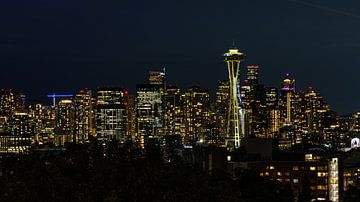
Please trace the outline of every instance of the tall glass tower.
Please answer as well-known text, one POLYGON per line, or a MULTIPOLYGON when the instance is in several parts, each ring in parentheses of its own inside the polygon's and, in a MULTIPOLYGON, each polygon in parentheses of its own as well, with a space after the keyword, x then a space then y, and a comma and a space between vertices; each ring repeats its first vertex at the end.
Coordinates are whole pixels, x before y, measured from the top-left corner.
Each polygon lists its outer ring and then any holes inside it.
POLYGON ((245 57, 244 53, 239 52, 237 48, 231 48, 228 52, 224 54, 224 59, 227 64, 229 76, 230 90, 230 95, 228 111, 227 124, 227 131, 226 146, 232 148, 236 148, 240 147, 241 138, 244 138, 244 110, 241 109, 239 104, 240 102, 240 90, 239 85, 240 81, 239 77, 240 69, 240 63, 245 57))

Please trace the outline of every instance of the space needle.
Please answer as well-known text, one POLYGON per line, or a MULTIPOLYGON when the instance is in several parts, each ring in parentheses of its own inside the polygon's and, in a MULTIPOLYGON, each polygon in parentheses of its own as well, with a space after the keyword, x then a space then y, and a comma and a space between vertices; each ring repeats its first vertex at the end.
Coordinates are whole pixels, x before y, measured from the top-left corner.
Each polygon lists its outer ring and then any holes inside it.
POLYGON ((228 52, 224 54, 224 59, 227 64, 229 76, 229 85, 230 91, 228 111, 227 118, 227 135, 225 144, 229 148, 239 148, 241 144, 241 138, 245 138, 245 127, 244 125, 245 111, 240 104, 241 104, 240 93, 240 85, 239 87, 240 81, 239 77, 240 71, 240 62, 245 59, 245 54, 239 52, 237 48, 230 48, 228 52))

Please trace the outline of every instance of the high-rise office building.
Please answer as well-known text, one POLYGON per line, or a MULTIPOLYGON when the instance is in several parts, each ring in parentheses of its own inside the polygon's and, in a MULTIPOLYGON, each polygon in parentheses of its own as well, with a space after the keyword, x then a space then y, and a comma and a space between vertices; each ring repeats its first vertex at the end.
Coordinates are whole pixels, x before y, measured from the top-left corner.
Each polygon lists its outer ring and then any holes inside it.
POLYGON ((26 95, 22 93, 18 93, 16 94, 15 95, 14 103, 15 105, 15 110, 25 110, 26 106, 26 95))
POLYGON ((29 151, 31 144, 31 138, 34 134, 34 126, 28 113, 25 110, 23 111, 14 112, 9 121, 8 126, 8 133, 4 132, 0 135, 0 153, 26 153, 29 151))
POLYGON ((46 106, 42 104, 38 103, 34 103, 34 104, 29 105, 29 115, 31 118, 34 125, 34 128, 35 134, 32 141, 36 144, 41 145, 55 144, 55 136, 56 138, 55 132, 57 116, 57 111, 58 109, 51 106, 46 106))
POLYGON ((136 106, 135 104, 137 121, 137 133, 139 137, 143 139, 149 137, 155 137, 163 135, 163 121, 164 114, 163 93, 163 89, 162 85, 154 84, 137 84, 136 106))
POLYGON ((280 94, 279 105, 281 120, 281 128, 278 136, 279 146, 278 144, 279 149, 288 149, 296 143, 296 128, 294 124, 295 120, 296 113, 295 113, 297 106, 300 106, 298 101, 299 95, 295 93, 295 80, 290 77, 287 73, 281 83, 281 90, 280 94))
POLYGON ((352 114, 351 119, 351 121, 349 125, 350 125, 350 131, 354 133, 359 134, 360 132, 360 112, 355 112, 357 113, 352 114))
POLYGON ((270 87, 266 88, 266 104, 268 108, 272 108, 278 105, 278 89, 274 87, 270 87))
POLYGON ((313 88, 314 87, 308 87, 308 91, 305 95, 305 99, 306 105, 305 104, 306 109, 305 113, 307 122, 308 132, 315 133, 321 133, 323 129, 324 126, 323 119, 327 110, 322 96, 318 93, 317 94, 313 88))
POLYGON ((280 110, 277 108, 273 108, 269 110, 269 114, 268 121, 269 127, 268 125, 269 130, 267 134, 267 138, 274 138, 278 137, 278 134, 280 130, 281 126, 281 121, 280 110))
POLYGON ((115 141, 123 142, 127 140, 126 131, 126 108, 124 104, 124 90, 117 88, 99 88, 97 91, 96 114, 96 125, 97 139, 105 145, 110 141, 114 140, 115 141))
POLYGON ((132 140, 135 140, 136 138, 136 120, 135 101, 135 96, 128 93, 130 92, 124 90, 125 100, 124 104, 126 108, 126 117, 127 121, 126 125, 127 129, 126 128, 127 137, 132 140))
POLYGON ((259 67, 257 66, 255 66, 251 65, 253 66, 248 66, 246 67, 247 73, 247 84, 249 87, 249 92, 247 92, 247 99, 251 102, 255 102, 256 97, 257 93, 257 87, 259 83, 259 67))
POLYGON ((259 66, 250 65, 246 67, 247 79, 243 83, 242 90, 241 95, 242 93, 242 100, 244 104, 246 111, 245 128, 245 132, 248 136, 253 137, 265 138, 268 125, 266 121, 265 121, 268 115, 268 108, 266 104, 266 89, 263 84, 259 84, 259 66))
POLYGON ((259 81, 258 83, 259 77, 259 66, 251 65, 250 65, 246 67, 247 71, 247 79, 251 84, 252 85, 258 85, 259 81))
POLYGON ((11 116, 15 109, 15 96, 11 89, 7 90, 2 89, 1 91, 0 89, 0 114, 3 115, 7 116, 11 116))
POLYGON ((65 100, 60 100, 56 108, 56 125, 54 130, 56 135, 56 143, 59 145, 63 145, 66 143, 75 141, 74 140, 74 136, 75 116, 75 108, 73 100, 69 99, 63 99, 65 100))
MULTIPOLYGON (((346 134, 344 134, 342 130, 338 124, 334 124, 336 125, 332 125, 329 127, 325 127, 323 130, 323 137, 318 139, 319 138, 314 137, 310 139, 310 143, 316 145, 320 143, 323 144, 329 145, 333 148, 345 148, 348 142, 344 141, 346 134)), ((347 138, 347 141, 351 140, 349 139, 351 138, 347 138)))
POLYGON ((75 103, 75 135, 74 139, 76 143, 84 143, 88 142, 90 136, 95 136, 95 114, 94 107, 92 101, 92 94, 91 90, 87 89, 82 89, 75 97, 74 99, 75 103))
POLYGON ((175 86, 167 86, 165 98, 165 108, 164 127, 165 127, 164 131, 166 135, 176 135, 180 136, 181 134, 182 113, 181 112, 181 93, 179 88, 175 86))
POLYGON ((290 125, 292 124, 293 112, 293 103, 295 91, 295 80, 291 78, 290 78, 289 74, 286 74, 286 76, 283 80, 281 84, 281 106, 283 111, 282 115, 284 120, 284 125, 290 125))
POLYGON ((193 86, 182 96, 183 112, 184 122, 186 131, 185 134, 184 142, 194 142, 198 141, 202 142, 206 140, 209 133, 210 133, 209 129, 210 113, 210 96, 208 91, 197 86, 193 86))
POLYGON ((241 102, 246 108, 250 108, 251 99, 250 98, 251 87, 249 81, 245 79, 245 80, 242 81, 242 85, 240 87, 241 91, 240 89, 240 94, 241 102))
POLYGON ((149 84, 161 85, 164 89, 166 86, 166 81, 165 72, 165 68, 163 72, 159 71, 149 71, 149 79, 148 77, 149 84))
POLYGON ((230 92, 229 107, 228 109, 230 114, 227 125, 227 134, 226 143, 227 147, 232 148, 237 148, 241 146, 241 138, 245 138, 245 111, 240 105, 240 94, 239 90, 240 86, 240 76, 239 78, 240 70, 240 62, 246 58, 244 54, 240 52, 235 48, 231 48, 228 52, 224 54, 224 58, 227 65, 229 77, 230 87, 230 92))
POLYGON ((104 88, 99 88, 97 91, 96 98, 97 96, 96 103, 98 105, 102 105, 123 104, 124 102, 124 90, 119 88, 106 87, 104 88))
POLYGON ((226 131, 227 125, 227 119, 228 121, 230 115, 228 109, 229 105, 230 93, 230 88, 228 79, 223 81, 219 80, 217 83, 216 101, 215 106, 215 117, 217 132, 219 136, 220 137, 224 139, 227 135, 227 129, 226 131))

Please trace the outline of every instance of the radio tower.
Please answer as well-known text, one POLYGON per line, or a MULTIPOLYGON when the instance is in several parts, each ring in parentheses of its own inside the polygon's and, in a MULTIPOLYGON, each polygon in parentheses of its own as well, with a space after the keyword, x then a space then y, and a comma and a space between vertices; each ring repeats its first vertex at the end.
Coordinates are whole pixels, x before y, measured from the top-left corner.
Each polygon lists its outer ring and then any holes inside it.
POLYGON ((241 101, 240 98, 240 90, 239 85, 240 81, 239 79, 240 63, 245 57, 244 53, 239 52, 237 48, 231 48, 228 53, 224 53, 224 59, 227 64, 229 76, 230 94, 228 111, 227 126, 227 131, 226 146, 229 148, 235 148, 235 149, 240 147, 240 139, 245 137, 244 130, 244 109, 242 109, 240 105, 241 101))

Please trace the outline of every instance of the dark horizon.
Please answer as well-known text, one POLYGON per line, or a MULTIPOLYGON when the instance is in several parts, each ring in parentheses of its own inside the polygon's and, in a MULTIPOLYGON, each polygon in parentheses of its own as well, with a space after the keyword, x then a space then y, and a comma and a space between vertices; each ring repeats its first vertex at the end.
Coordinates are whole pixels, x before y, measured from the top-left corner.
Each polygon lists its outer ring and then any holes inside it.
POLYGON ((57 2, 29 1, 20 0, 16 2, 3 2, 0 9, 2 31, 0 35, 0 65, 3 70, 0 88, 9 88, 26 93, 32 99, 46 100, 47 93, 75 93, 82 88, 95 89, 102 86, 114 86, 125 87, 133 93, 137 83, 146 83, 147 71, 152 70, 161 70, 163 66, 167 67, 167 81, 184 89, 196 84, 208 89, 214 95, 217 80, 227 79, 226 66, 221 55, 235 42, 240 51, 248 55, 242 66, 251 65, 260 65, 260 80, 264 85, 278 87, 286 72, 296 79, 297 88, 305 90, 308 85, 312 85, 324 98, 333 110, 341 114, 353 113, 360 109, 360 94, 356 93, 360 86, 358 82, 358 75, 360 31, 358 27, 360 3, 356 1, 340 2, 334 0, 328 1, 317 1, 315 5, 309 1, 292 0, 270 1, 259 0, 251 1, 239 1, 176 2, 160 1, 156 2, 138 1, 111 1, 103 2, 78 0, 57 2))

